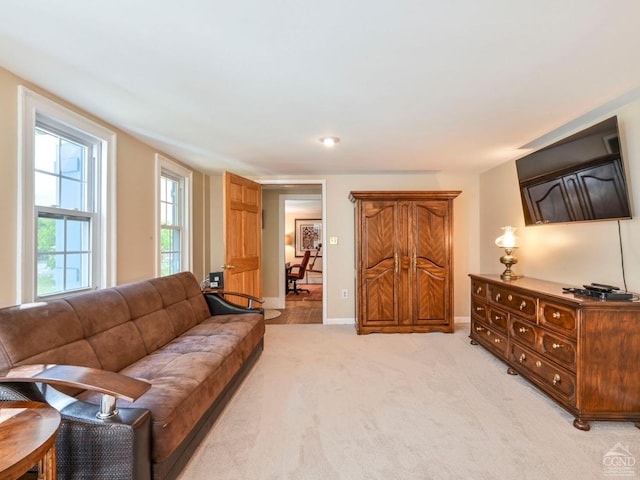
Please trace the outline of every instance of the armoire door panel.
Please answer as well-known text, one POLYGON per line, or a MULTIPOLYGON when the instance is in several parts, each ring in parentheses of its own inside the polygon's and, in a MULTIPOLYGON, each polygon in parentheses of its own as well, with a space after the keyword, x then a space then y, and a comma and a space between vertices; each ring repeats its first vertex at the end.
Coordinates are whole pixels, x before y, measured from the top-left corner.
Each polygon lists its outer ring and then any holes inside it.
POLYGON ((365 320, 364 324, 373 324, 377 325, 386 324, 393 325, 397 324, 397 318, 395 310, 395 277, 393 269, 389 269, 377 275, 365 277, 362 289, 362 309, 365 320))
POLYGON ((448 235, 447 202, 434 201, 432 202, 416 202, 415 224, 413 230, 415 236, 416 252, 416 258, 425 260, 439 267, 444 268, 448 267, 448 247, 449 240, 448 235))
POLYGON ((415 292, 415 302, 414 323, 419 325, 432 324, 447 324, 450 305, 448 299, 448 280, 446 277, 436 276, 425 270, 417 270, 416 274, 417 278, 415 292))
POLYGON ((364 215, 363 238, 366 238, 366 242, 362 244, 364 263, 364 268, 368 269, 377 267, 383 262, 388 260, 395 261, 395 237, 394 233, 396 220, 396 215, 395 202, 374 202, 366 208, 364 215))

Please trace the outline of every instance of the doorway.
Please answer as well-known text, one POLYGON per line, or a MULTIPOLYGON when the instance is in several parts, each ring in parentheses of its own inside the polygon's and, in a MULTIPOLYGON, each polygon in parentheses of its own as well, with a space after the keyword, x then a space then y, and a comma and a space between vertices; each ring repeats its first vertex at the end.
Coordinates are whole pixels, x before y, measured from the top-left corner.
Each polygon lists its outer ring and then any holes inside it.
POLYGON ((262 181, 263 197, 263 238, 262 245, 264 297, 267 323, 326 323, 326 316, 326 275, 325 225, 326 221, 324 213, 326 209, 325 194, 326 184, 325 180, 310 180, 308 181, 262 181), (294 265, 301 262, 305 249, 311 250, 309 264, 314 266, 297 283, 300 292, 287 292, 286 265, 294 265), (302 244, 300 231, 308 232, 310 227, 315 227, 313 232, 316 236, 302 244), (275 314, 276 318, 268 318, 275 314))

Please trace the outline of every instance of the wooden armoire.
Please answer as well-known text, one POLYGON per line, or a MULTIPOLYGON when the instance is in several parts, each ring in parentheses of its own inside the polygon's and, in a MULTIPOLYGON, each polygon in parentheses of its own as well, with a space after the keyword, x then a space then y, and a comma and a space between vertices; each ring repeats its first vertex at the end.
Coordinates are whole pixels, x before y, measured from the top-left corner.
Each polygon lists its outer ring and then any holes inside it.
POLYGON ((453 278, 452 245, 453 201, 461 191, 352 191, 349 198, 355 204, 356 310, 356 327, 358 334, 370 333, 453 332, 453 278))

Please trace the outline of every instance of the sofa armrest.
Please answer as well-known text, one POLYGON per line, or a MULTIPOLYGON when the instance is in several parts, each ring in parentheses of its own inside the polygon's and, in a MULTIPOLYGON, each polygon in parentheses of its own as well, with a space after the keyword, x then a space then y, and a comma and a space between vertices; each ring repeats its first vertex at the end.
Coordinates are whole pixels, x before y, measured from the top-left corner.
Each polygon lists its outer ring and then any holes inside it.
POLYGON ((215 315, 239 313, 264 313, 264 309, 260 307, 254 307, 254 302, 262 304, 265 299, 242 293, 219 290, 203 291, 211 315, 215 315), (246 307, 232 302, 227 297, 237 297, 245 299, 247 303, 246 307))
POLYGON ((37 364, 18 366, 0 375, 0 382, 8 382, 43 383, 55 386, 73 387, 102 393, 101 408, 97 415, 101 419, 106 419, 117 415, 118 411, 115 406, 116 398, 120 398, 132 402, 141 396, 151 387, 150 383, 113 372, 86 367, 67 365, 58 365, 37 364))
POLYGON ((24 365, 0 373, 0 399, 45 401, 57 409, 62 416, 62 422, 56 442, 58 479, 90 478, 94 480, 107 480, 117 478, 132 480, 151 480, 150 452, 151 436, 151 416, 148 409, 127 407, 115 410, 115 397, 133 402, 151 387, 150 383, 112 372, 84 367, 64 365, 24 365), (100 392, 103 396, 100 407, 66 395, 48 386, 68 386, 100 392), (112 407, 111 411, 105 413, 105 398, 107 408, 112 407))
POLYGON ((103 420, 96 417, 96 405, 70 397, 44 385, 47 402, 58 409, 63 419, 56 443, 58 471, 58 479, 68 480, 77 479, 110 480, 116 478, 125 480, 151 480, 151 415, 148 409, 126 407, 120 408, 117 416, 103 420))

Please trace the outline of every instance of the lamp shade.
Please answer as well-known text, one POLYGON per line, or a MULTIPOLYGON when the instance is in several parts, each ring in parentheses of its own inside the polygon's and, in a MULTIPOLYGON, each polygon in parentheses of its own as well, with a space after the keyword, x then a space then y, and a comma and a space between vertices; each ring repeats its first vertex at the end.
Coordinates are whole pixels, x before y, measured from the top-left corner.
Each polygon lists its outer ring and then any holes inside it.
POLYGON ((496 245, 501 248, 511 249, 519 247, 520 242, 518 237, 515 235, 516 227, 508 226, 504 226, 506 227, 501 227, 504 233, 496 239, 495 242, 496 245))

